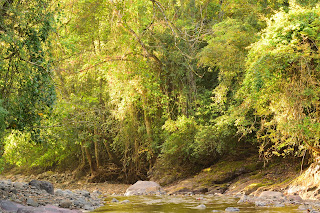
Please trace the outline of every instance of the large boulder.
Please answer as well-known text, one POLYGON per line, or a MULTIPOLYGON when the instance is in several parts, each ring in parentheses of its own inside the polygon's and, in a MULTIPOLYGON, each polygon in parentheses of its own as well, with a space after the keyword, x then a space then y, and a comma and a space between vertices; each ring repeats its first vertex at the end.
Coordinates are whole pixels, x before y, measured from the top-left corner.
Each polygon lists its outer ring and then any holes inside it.
POLYGON ((283 193, 275 191, 263 191, 259 196, 260 199, 264 198, 265 199, 283 199, 284 197, 283 193))
POLYGON ((7 212, 17 212, 19 208, 21 208, 25 207, 20 204, 7 200, 0 200, 0 213, 1 211, 1 210, 7 212))
POLYGON ((48 205, 40 207, 34 208, 36 207, 24 206, 23 205, 7 200, 0 200, 0 212, 7 212, 26 213, 81 213, 81 211, 79 210, 71 210, 57 207, 52 205, 48 205))
POLYGON ((264 191, 255 199, 255 205, 258 206, 266 206, 282 204, 286 202, 287 201, 286 198, 283 193, 275 191, 264 191))
POLYGON ((136 183, 132 185, 126 190, 125 195, 125 196, 138 195, 158 195, 165 194, 161 187, 158 183, 151 181, 137 181, 136 183))
POLYGON ((50 194, 54 194, 54 188, 53 184, 47 181, 31 180, 29 183, 30 186, 33 186, 40 190, 44 190, 50 194))

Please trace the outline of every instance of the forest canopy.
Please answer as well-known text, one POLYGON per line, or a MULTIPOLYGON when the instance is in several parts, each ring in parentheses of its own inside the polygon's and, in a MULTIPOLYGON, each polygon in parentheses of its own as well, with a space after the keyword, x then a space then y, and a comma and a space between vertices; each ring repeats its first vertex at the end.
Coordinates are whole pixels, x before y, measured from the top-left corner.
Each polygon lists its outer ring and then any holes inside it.
POLYGON ((3 168, 10 165, 32 169, 47 170, 51 169, 75 170, 76 174, 91 174, 93 181, 115 180, 129 182, 164 174, 179 178, 192 174, 214 163, 226 155, 233 155, 245 152, 259 152, 266 160, 276 156, 300 156, 317 151, 320 137, 319 118, 319 73, 320 13, 318 1, 253 0, 149 0, 116 1, 112 0, 34 0, 28 1, 0 0, 0 126, 1 164, 3 168))

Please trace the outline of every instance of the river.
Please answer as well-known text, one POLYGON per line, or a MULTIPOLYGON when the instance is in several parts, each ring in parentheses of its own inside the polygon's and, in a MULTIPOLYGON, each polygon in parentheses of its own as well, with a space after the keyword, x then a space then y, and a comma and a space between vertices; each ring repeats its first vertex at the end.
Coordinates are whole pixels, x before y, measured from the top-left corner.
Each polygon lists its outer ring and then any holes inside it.
POLYGON ((122 197, 112 197, 108 198, 105 206, 95 210, 94 212, 105 213, 175 213, 194 213, 225 212, 226 207, 235 207, 239 209, 241 213, 257 213, 261 212, 266 213, 275 213, 302 212, 297 206, 275 207, 257 207, 252 204, 237 204, 238 199, 229 197, 209 196, 136 196, 122 197), (198 209, 197 207, 202 204, 207 207, 204 209, 198 209), (112 198, 115 198, 121 202, 111 202, 112 198), (120 203, 125 200, 129 200, 130 202, 127 201, 120 203))

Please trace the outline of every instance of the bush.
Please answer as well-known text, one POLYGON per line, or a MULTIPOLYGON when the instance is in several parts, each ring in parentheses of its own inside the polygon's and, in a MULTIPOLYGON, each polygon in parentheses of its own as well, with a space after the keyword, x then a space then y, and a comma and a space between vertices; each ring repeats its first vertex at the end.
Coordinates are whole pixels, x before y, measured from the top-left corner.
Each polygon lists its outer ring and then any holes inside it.
POLYGON ((166 121, 163 127, 165 136, 165 140, 162 147, 160 158, 163 158, 167 165, 174 166, 174 167, 181 166, 194 163, 195 159, 193 158, 194 146, 195 135, 196 135, 198 129, 198 125, 193 117, 188 118, 185 116, 180 116, 176 121, 170 120, 166 121))

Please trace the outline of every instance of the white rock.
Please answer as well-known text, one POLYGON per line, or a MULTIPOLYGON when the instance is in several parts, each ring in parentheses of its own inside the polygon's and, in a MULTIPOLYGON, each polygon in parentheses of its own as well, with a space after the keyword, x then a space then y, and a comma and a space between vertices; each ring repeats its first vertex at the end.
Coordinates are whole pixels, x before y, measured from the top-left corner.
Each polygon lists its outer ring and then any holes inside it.
POLYGON ((238 208, 232 207, 228 207, 224 210, 227 212, 237 212, 241 210, 238 208))
POLYGON ((125 196, 138 195, 158 195, 166 193, 163 191, 158 183, 151 181, 137 181, 136 183, 132 185, 126 190, 125 195, 125 196))
POLYGON ((206 206, 203 204, 201 204, 196 207, 194 208, 199 209, 206 209, 206 206))

